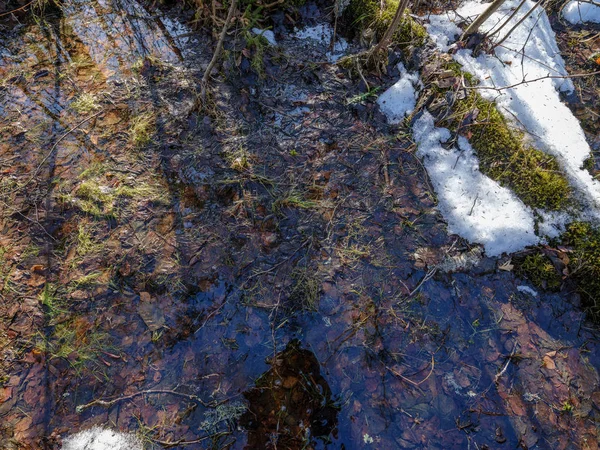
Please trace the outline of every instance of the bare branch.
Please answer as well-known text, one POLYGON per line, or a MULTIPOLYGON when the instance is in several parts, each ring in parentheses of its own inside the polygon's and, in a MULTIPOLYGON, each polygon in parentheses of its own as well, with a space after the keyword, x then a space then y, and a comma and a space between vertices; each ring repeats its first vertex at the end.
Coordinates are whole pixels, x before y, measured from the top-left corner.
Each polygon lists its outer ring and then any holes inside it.
POLYGON ((506 0, 494 0, 494 2, 481 14, 470 24, 466 31, 462 35, 460 40, 463 40, 470 35, 476 33, 480 27, 506 0))
POLYGON ((518 27, 532 14, 534 10, 546 0, 539 0, 515 25, 511 28, 501 40, 494 44, 493 48, 495 48, 505 42, 507 38, 511 35, 514 30, 518 27))

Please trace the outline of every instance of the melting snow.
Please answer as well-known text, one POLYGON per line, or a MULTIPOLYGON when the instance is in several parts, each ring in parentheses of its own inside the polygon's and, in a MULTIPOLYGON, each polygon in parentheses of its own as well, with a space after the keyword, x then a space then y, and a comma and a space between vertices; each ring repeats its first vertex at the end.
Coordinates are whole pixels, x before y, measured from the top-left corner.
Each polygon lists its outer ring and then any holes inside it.
POLYGON ((417 73, 408 73, 403 64, 399 63, 397 67, 401 74, 401 78, 380 96, 377 101, 381 110, 387 117, 389 123, 396 124, 402 121, 406 114, 410 114, 414 109, 416 105, 417 96, 415 88, 419 83, 419 78, 417 73))
POLYGON ((589 22, 600 23, 600 3, 597 5, 579 1, 570 1, 565 7, 562 12, 563 17, 572 24, 577 24, 585 22, 589 22))
MULTIPOLYGON (((479 172, 477 158, 466 139, 459 137, 458 146, 446 151, 439 143, 449 138, 449 130, 435 128, 431 115, 426 112, 415 124, 413 130, 418 147, 418 155, 423 158, 439 199, 439 208, 447 221, 449 230, 471 241, 483 244, 487 254, 492 256, 515 251, 538 242, 545 236, 556 236, 568 221, 575 218, 593 220, 600 217, 600 184, 581 166, 590 153, 590 148, 578 121, 560 98, 560 91, 571 92, 574 88, 572 82, 566 78, 567 72, 545 11, 540 8, 520 25, 503 44, 495 49, 495 55, 482 54, 474 58, 470 50, 460 50, 454 55, 455 59, 480 80, 483 87, 504 89, 483 89, 479 91, 485 98, 495 101, 500 111, 510 121, 517 120, 536 147, 556 157, 569 180, 581 205, 580 210, 556 213, 536 210, 535 215, 542 219, 539 224, 540 236, 534 233, 534 212, 523 204, 513 193, 479 172)), ((470 0, 456 11, 429 17, 428 31, 440 50, 445 51, 461 32, 455 24, 467 17, 474 18, 489 5, 476 0, 470 0)), ((509 0, 484 25, 480 31, 489 31, 502 23, 521 1, 509 0)), ((527 0, 524 7, 500 34, 512 28, 535 3, 527 0)), ((405 81, 398 89, 406 99, 411 91, 405 81)))
POLYGON ((63 443, 63 450, 143 450, 143 444, 132 434, 118 432, 113 430, 98 427, 94 427, 87 430, 82 431, 66 438, 63 443))
MULTIPOLYGON (((320 24, 315 26, 305 28, 295 33, 294 37, 301 40, 309 39, 318 43, 325 48, 330 49, 331 41, 334 35, 334 31, 330 24, 320 24)), ((334 45, 333 51, 329 50, 327 51, 326 55, 329 61, 333 63, 337 61, 344 56, 349 44, 342 37, 338 37, 334 45)))
POLYGON ((258 28, 254 28, 253 27, 252 32, 257 35, 262 35, 268 42, 271 46, 277 46, 277 42, 275 38, 274 32, 271 30, 263 30, 258 28))
POLYGON ((414 138, 418 145, 417 156, 421 157, 428 172, 439 200, 439 209, 448 223, 448 230, 470 241, 484 244, 487 255, 496 256, 506 252, 516 251, 528 245, 536 244, 540 239, 534 234, 533 213, 509 190, 480 172, 478 161, 466 139, 459 137, 459 148, 446 149, 440 145, 451 137, 449 130, 435 127, 433 118, 427 111, 415 123, 413 129, 414 138))
POLYGON ((537 297, 538 295, 537 291, 536 291, 530 287, 525 285, 519 285, 518 287, 517 285, 517 290, 522 293, 526 293, 534 297, 537 297))

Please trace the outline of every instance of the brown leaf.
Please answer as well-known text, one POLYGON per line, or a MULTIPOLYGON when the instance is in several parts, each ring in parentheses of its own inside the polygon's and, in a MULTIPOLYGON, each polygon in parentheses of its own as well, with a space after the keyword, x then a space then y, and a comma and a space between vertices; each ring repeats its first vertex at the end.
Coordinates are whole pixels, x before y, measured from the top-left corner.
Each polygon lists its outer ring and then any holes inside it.
POLYGON ((5 402, 12 398, 13 391, 13 387, 2 387, 4 388, 0 388, 0 404, 5 402))
POLYGON ((556 368, 556 366, 553 360, 550 356, 546 355, 543 358, 543 366, 548 369, 551 370, 555 370, 556 368))

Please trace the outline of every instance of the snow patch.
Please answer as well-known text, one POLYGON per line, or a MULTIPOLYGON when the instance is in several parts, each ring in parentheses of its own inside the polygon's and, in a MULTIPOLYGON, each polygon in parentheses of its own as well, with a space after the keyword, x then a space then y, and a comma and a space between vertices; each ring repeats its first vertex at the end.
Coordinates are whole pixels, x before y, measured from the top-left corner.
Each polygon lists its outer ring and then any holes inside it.
POLYGON ((571 1, 563 8, 562 14, 565 19, 572 24, 578 24, 586 22, 600 23, 600 6, 579 1, 571 1))
POLYGON ((253 28, 252 31, 254 34, 263 36, 268 42, 271 46, 277 46, 277 42, 275 38, 274 32, 271 30, 264 30, 257 28, 253 28))
POLYGON ((537 291, 536 291, 530 287, 525 285, 520 285, 516 287, 519 292, 528 294, 534 297, 537 297, 538 295, 537 291))
POLYGON ((140 440, 135 436, 131 434, 118 432, 113 430, 98 427, 94 427, 87 430, 82 431, 66 438, 63 443, 62 450, 143 450, 143 446, 140 440))
POLYGON ((408 73, 403 64, 399 63, 397 67, 401 74, 400 79, 380 96, 377 101, 381 110, 386 116, 390 124, 396 124, 402 121, 406 115, 411 113, 414 109, 416 105, 417 95, 415 88, 419 83, 419 78, 417 73, 408 73))
MULTIPOLYGON (((484 53, 475 58, 470 50, 460 50, 453 56, 466 70, 478 78, 482 87, 492 88, 477 91, 485 98, 496 102, 498 109, 507 120, 526 130, 526 135, 535 147, 555 157, 566 175, 581 206, 562 213, 535 212, 540 216, 540 236, 556 236, 568 222, 577 219, 597 220, 600 216, 600 183, 581 167, 591 151, 579 122, 560 98, 560 92, 571 92, 574 88, 572 81, 564 77, 568 75, 546 13, 541 7, 515 29, 507 39, 490 55, 484 53)), ((419 151, 433 160, 426 165, 442 201, 440 208, 448 221, 450 230, 472 241, 483 243, 488 254, 516 251, 539 240, 533 233, 533 213, 511 194, 492 181, 478 173, 475 156, 464 139, 459 143, 464 152, 457 164, 451 160, 459 154, 457 148, 443 153, 439 145, 420 141, 419 151), (451 199, 452 195, 464 195, 462 199, 451 199), (474 207, 466 207, 468 197, 474 207)), ((447 51, 460 32, 456 24, 466 18, 474 18, 489 5, 477 0, 469 0, 456 11, 429 17, 428 32, 440 50, 447 51)), ((519 4, 520 0, 509 0, 481 27, 481 33, 497 29, 519 4)), ((522 8, 495 39, 499 39, 519 21, 534 4, 533 0, 527 0, 522 8)))
POLYGON ((333 51, 329 50, 334 35, 334 31, 330 24, 321 24, 314 26, 305 28, 295 33, 294 37, 301 40, 309 39, 328 49, 326 55, 328 61, 334 63, 344 56, 348 48, 348 44, 346 40, 340 37, 339 36, 334 44, 333 51))
POLYGON ((426 110, 413 126, 413 136, 418 145, 417 156, 422 158, 438 197, 440 211, 448 224, 448 230, 470 241, 483 244, 488 256, 497 256, 505 252, 514 252, 526 246, 538 243, 539 238, 535 235, 533 213, 508 189, 503 187, 479 171, 478 159, 466 139, 459 137, 459 148, 453 147, 448 151, 440 145, 451 137, 449 130, 435 127, 433 117, 426 110))

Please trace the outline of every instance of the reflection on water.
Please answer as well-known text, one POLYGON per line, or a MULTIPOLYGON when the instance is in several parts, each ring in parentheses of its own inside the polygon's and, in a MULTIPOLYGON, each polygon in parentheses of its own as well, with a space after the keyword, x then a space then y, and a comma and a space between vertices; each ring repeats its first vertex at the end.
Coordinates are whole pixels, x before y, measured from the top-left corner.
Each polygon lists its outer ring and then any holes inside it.
POLYGON ((313 353, 300 347, 300 341, 292 340, 283 351, 275 355, 270 361, 271 368, 256 381, 255 387, 245 392, 244 396, 249 402, 248 411, 241 419, 241 423, 249 430, 248 439, 248 449, 301 449, 314 445, 315 437, 327 443, 336 434, 338 407, 334 404, 329 385, 320 372, 319 362, 313 353))

